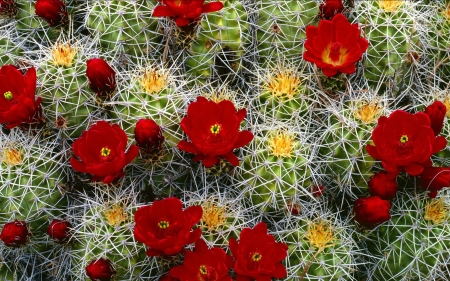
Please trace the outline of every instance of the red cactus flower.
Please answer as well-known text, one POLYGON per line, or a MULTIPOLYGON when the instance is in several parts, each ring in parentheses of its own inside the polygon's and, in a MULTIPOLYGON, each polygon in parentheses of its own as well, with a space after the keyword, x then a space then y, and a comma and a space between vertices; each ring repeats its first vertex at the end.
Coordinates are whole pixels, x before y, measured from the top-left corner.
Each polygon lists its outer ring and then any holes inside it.
POLYGON ((367 145, 366 149, 369 154, 376 159, 381 160, 384 168, 387 172, 398 174, 402 168, 410 175, 416 176, 421 174, 425 166, 430 166, 430 159, 431 155, 445 148, 447 142, 443 136, 436 137, 430 123, 430 118, 425 113, 421 112, 413 114, 400 110, 396 110, 388 117, 383 116, 379 118, 378 123, 372 134, 372 138, 375 145, 367 145))
POLYGON ((60 243, 65 243, 70 237, 70 229, 72 226, 69 222, 56 219, 50 223, 50 224, 47 230, 47 233, 55 242, 60 243))
POLYGON ((36 98, 35 94, 36 90, 36 71, 34 67, 30 67, 24 76, 15 66, 9 65, 5 65, 0 68, 0 124, 7 124, 6 128, 10 129, 22 124, 29 124, 38 122, 42 119, 41 97, 36 98))
POLYGON ((244 228, 240 235, 240 240, 238 243, 235 238, 230 238, 229 247, 235 259, 234 269, 236 273, 236 280, 271 280, 271 278, 277 278, 281 279, 287 277, 287 272, 285 266, 281 263, 287 256, 288 245, 282 243, 276 242, 273 236, 267 233, 267 227, 265 223, 261 222, 252 229, 248 228, 244 228))
POLYGON ((225 100, 218 103, 206 99, 202 97, 198 97, 196 102, 192 102, 188 107, 188 116, 183 118, 180 125, 189 138, 191 142, 182 140, 178 144, 178 148, 184 151, 197 154, 193 161, 201 161, 205 167, 210 167, 218 163, 219 158, 224 158, 234 166, 239 166, 239 159, 233 154, 233 150, 246 145, 253 139, 253 134, 248 131, 239 131, 240 124, 247 114, 245 108, 237 111, 231 101, 225 100))
POLYGON ((65 3, 64 1, 56 0, 37 0, 35 6, 35 13, 40 17, 46 21, 51 27, 53 27, 67 23, 68 15, 65 3))
POLYGON ((21 221, 15 220, 14 222, 10 222, 5 224, 0 234, 0 238, 6 246, 11 247, 19 247, 25 244, 26 244, 28 236, 30 235, 26 224, 25 221, 21 221))
POLYGON ((72 145, 74 156, 69 160, 73 169, 79 172, 90 174, 94 176, 92 180, 96 181, 100 180, 104 183, 108 184, 124 175, 123 169, 128 164, 137 156, 139 149, 136 145, 131 145, 127 152, 125 152, 127 144, 127 136, 123 130, 116 124, 111 125, 105 121, 99 121, 82 134, 72 145))
POLYGON ((354 211, 355 215, 354 219, 361 225, 369 228, 373 228, 378 224, 382 223, 390 219, 391 216, 389 211, 390 207, 390 201, 385 200, 378 196, 372 196, 365 198, 360 198, 354 202, 354 211))
POLYGON ((195 244, 195 251, 193 252, 189 251, 185 253, 183 264, 175 267, 170 270, 170 275, 175 278, 182 281, 198 280, 201 281, 232 281, 232 278, 228 274, 229 269, 233 266, 233 258, 227 255, 223 249, 215 247, 209 250, 206 244, 201 238, 195 244))
POLYGON ((330 20, 337 14, 341 13, 344 9, 344 4, 343 6, 342 0, 324 0, 326 1, 319 6, 320 16, 325 19, 330 20))
POLYGON ((92 91, 96 92, 99 96, 103 95, 107 95, 113 93, 116 87, 116 83, 115 72, 110 66, 107 62, 100 58, 95 58, 87 60, 86 76, 88 77, 89 81, 89 85, 92 91))
POLYGON ((161 147, 165 139, 162 133, 161 127, 154 121, 150 119, 140 119, 136 124, 134 132, 136 142, 139 147, 144 150, 148 152, 161 150, 161 147))
POLYGON ((182 203, 178 198, 170 197, 159 201, 155 201, 152 205, 139 208, 134 215, 135 220, 134 235, 137 241, 146 244, 149 248, 146 252, 148 256, 173 255, 177 254, 182 251, 184 246, 196 242, 201 235, 201 229, 197 228, 191 232, 192 227, 201 220, 203 210, 201 206, 191 206, 182 211, 182 203))
POLYGON ((371 195, 377 195, 385 199, 393 199, 398 191, 398 186, 396 180, 396 175, 382 171, 381 171, 376 174, 369 180, 368 184, 370 191, 371 195))
POLYGON ((219 11, 223 8, 223 2, 211 2, 204 5, 204 0, 162 0, 163 5, 157 6, 153 12, 153 16, 158 17, 169 17, 175 20, 176 24, 181 27, 185 26, 193 22, 199 21, 201 14, 219 11))
POLYGON ((431 167, 426 167, 419 177, 419 186, 423 189, 429 191, 428 195, 431 198, 435 198, 438 191, 446 187, 450 187, 450 167, 433 167, 429 166, 431 167))
POLYGON ((435 101, 434 103, 429 106, 425 109, 424 113, 427 114, 430 119, 431 123, 431 127, 433 130, 436 136, 440 133, 443 127, 444 119, 447 111, 446 107, 443 103, 439 101, 435 101))
POLYGON ((108 259, 101 258, 97 260, 93 260, 86 268, 86 273, 89 278, 94 281, 109 281, 113 280, 114 276, 116 273, 111 261, 108 259))
POLYGON ((314 63, 320 68, 326 76, 331 77, 335 75, 339 72, 350 74, 356 71, 355 63, 361 59, 363 54, 368 49, 368 41, 360 36, 360 31, 357 24, 351 24, 344 15, 338 14, 331 20, 320 20, 318 27, 312 26, 307 26, 306 31, 307 39, 305 43, 306 52, 303 54, 304 60, 314 63))

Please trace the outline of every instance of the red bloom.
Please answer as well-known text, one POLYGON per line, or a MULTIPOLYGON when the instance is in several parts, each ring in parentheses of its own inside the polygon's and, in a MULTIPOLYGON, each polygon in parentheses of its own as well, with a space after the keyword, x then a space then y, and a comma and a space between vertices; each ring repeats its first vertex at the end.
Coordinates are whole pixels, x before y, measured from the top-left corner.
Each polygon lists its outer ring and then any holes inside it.
POLYGON ((18 10, 16 0, 0 0, 0 16, 13 17, 17 14, 18 10))
POLYGON ((331 20, 334 16, 335 15, 340 13, 344 10, 344 6, 342 2, 342 0, 325 0, 325 2, 320 5, 319 8, 320 12, 320 16, 328 20, 331 20))
POLYGON ((230 238, 229 247, 235 259, 234 269, 237 275, 236 280, 248 281, 253 280, 271 280, 271 278, 284 278, 288 275, 286 269, 280 262, 286 258, 288 248, 286 244, 276 242, 273 236, 267 233, 267 227, 265 223, 261 222, 256 225, 253 229, 245 228, 241 231, 239 244, 234 238, 230 238))
POLYGON ((90 84, 89 83, 90 89, 99 95, 105 95, 110 94, 115 91, 116 86, 115 71, 109 66, 107 62, 100 58, 95 58, 87 60, 86 74, 89 80, 90 84))
POLYGON ((152 206, 144 206, 137 210, 134 216, 135 220, 134 235, 137 241, 141 242, 150 247, 146 252, 148 256, 171 255, 175 255, 182 251, 184 246, 195 242, 201 235, 201 229, 197 228, 191 232, 192 227, 201 220, 203 209, 199 206, 193 206, 182 210, 182 203, 178 198, 171 197, 162 200, 153 202, 152 206))
POLYGON ((37 0, 35 6, 35 13, 40 17, 46 21, 51 27, 57 26, 61 24, 65 24, 67 22, 68 14, 66 8, 65 2, 58 0, 37 0))
POLYGON ((374 175, 372 179, 369 180, 368 184, 370 191, 371 195, 377 195, 384 199, 394 199, 395 195, 398 190, 398 186, 395 179, 397 175, 389 173, 382 171, 374 175))
POLYGON ((83 132, 81 136, 73 143, 72 148, 75 156, 70 159, 71 166, 75 171, 92 174, 94 181, 100 180, 107 184, 124 175, 123 168, 135 158, 139 152, 139 148, 132 144, 125 154, 127 143, 127 136, 123 130, 116 124, 111 125, 105 121, 99 121, 88 130, 83 132))
POLYGON ((224 6, 222 2, 211 2, 204 5, 204 0, 162 0, 162 2, 165 6, 160 5, 155 8, 152 15, 156 17, 170 17, 174 19, 177 25, 181 27, 200 20, 201 13, 206 13, 215 12, 221 10, 224 6))
POLYGON ((420 181, 419 182, 419 186, 423 189, 431 192, 428 194, 430 198, 435 198, 439 190, 446 187, 450 187, 450 168, 446 167, 433 167, 429 166, 431 167, 426 167, 419 177, 420 181))
POLYGON ((424 113, 420 112, 415 114, 411 114, 401 110, 396 110, 388 117, 383 116, 378 119, 378 124, 372 134, 372 138, 375 145, 366 145, 367 152, 373 157, 382 161, 383 168, 388 172, 398 174, 402 167, 409 174, 413 176, 421 174, 425 166, 429 166, 431 155, 443 149, 446 145, 446 139, 443 137, 435 137, 434 133, 430 125, 430 118, 424 113))
POLYGON ((233 259, 231 256, 227 256, 224 250, 220 248, 216 248, 208 249, 206 242, 199 238, 195 244, 195 252, 187 251, 184 257, 183 265, 177 266, 170 270, 170 275, 182 281, 232 281, 231 277, 228 274, 229 269, 233 266, 233 259))
POLYGON ((208 100, 202 97, 198 97, 196 102, 192 102, 188 107, 188 116, 183 118, 180 125, 191 141, 190 142, 182 140, 178 144, 178 148, 184 151, 197 154, 193 161, 201 161, 205 167, 210 167, 218 163, 220 157, 224 158, 234 166, 239 166, 239 159, 233 153, 233 149, 247 145, 253 138, 253 134, 248 131, 239 132, 239 128, 240 124, 246 115, 246 110, 242 109, 236 112, 233 102, 226 100, 217 103, 208 100))
POLYGON ((384 200, 378 196, 372 196, 365 198, 360 198, 354 202, 354 211, 355 215, 354 219, 361 225, 371 228, 390 219, 390 211, 389 213, 390 205, 390 201, 384 200))
POLYGON ((29 233, 25 221, 20 221, 16 220, 13 222, 7 223, 4 225, 2 230, 0 234, 0 238, 4 243, 6 246, 13 247, 19 247, 25 244, 29 235, 29 233))
POLYGON ((314 63, 320 68, 326 76, 331 77, 335 75, 339 72, 350 74, 356 71, 355 63, 361 59, 363 53, 368 49, 368 43, 366 39, 360 37, 360 31, 357 24, 350 24, 345 16, 341 14, 337 14, 331 21, 325 20, 320 21, 318 27, 312 26, 307 26, 306 31, 307 39, 305 43, 306 52, 304 52, 303 56, 305 60, 314 63))
POLYGON ((435 136, 439 135, 442 129, 446 112, 447 111, 446 107, 443 103, 439 101, 435 101, 434 103, 429 106, 425 109, 424 113, 427 114, 430 119, 431 123, 431 127, 433 130, 435 134, 435 136))
POLYGON ((108 259, 101 258, 97 260, 93 260, 86 268, 86 273, 89 278, 94 281, 108 281, 113 280, 113 278, 116 273, 116 272, 110 260, 108 259))
POLYGON ((36 71, 34 67, 30 67, 24 76, 16 67, 10 65, 5 65, 0 68, 0 124, 8 123, 7 128, 10 129, 22 124, 29 123, 27 124, 38 122, 42 116, 41 97, 35 97, 36 85, 36 71))
POLYGON ((63 243, 67 241, 70 237, 70 229, 72 226, 69 222, 56 219, 51 222, 51 223, 48 228, 47 233, 55 242, 59 243, 63 243))
POLYGON ((165 139, 162 133, 161 127, 154 121, 150 119, 140 119, 136 124, 134 132, 136 141, 138 146, 143 149, 149 152, 152 151, 156 151, 161 150, 161 146, 165 139))

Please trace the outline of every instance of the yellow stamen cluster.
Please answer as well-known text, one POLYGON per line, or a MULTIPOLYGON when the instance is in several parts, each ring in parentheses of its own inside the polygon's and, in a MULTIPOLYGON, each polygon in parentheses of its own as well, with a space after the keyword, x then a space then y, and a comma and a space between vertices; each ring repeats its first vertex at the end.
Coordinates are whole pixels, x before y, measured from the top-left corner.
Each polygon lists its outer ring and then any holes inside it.
POLYGON ((364 123, 375 123, 378 119, 383 111, 383 107, 376 101, 373 101, 369 102, 361 102, 356 106, 356 110, 352 111, 355 118, 363 122, 364 123))
POLYGON ((116 227, 128 220, 128 215, 126 211, 126 207, 120 204, 115 204, 110 207, 107 206, 104 215, 109 225, 116 227))
POLYGON ((308 226, 307 232, 306 232, 305 236, 311 246, 318 248, 320 250, 333 245, 335 240, 333 228, 324 221, 320 221, 315 223, 311 222, 308 226))
POLYGON ((400 142, 403 143, 409 142, 408 141, 409 139, 407 135, 402 135, 400 138, 400 142))
POLYGON ((4 93, 5 100, 6 99, 10 101, 13 99, 13 95, 11 91, 8 91, 4 93))
POLYGON ((393 12, 398 10, 400 6, 404 3, 404 1, 396 0, 379 0, 378 3, 379 7, 383 9, 386 12, 393 12))
POLYGON ((444 17, 446 17, 450 22, 450 3, 445 10, 443 12, 444 17))
POLYGON ((429 201, 425 207, 425 211, 424 218, 426 220, 431 220, 434 224, 438 224, 443 222, 447 219, 449 210, 448 206, 446 206, 442 198, 440 199, 436 199, 429 201))
POLYGON ((252 261, 257 262, 261 260, 262 259, 262 255, 260 253, 257 252, 253 253, 253 254, 251 258, 252 258, 252 261))
POLYGON ((9 166, 13 166, 22 164, 23 154, 20 150, 14 149, 5 149, 2 153, 2 159, 1 157, 2 162, 9 166))
POLYGON ((167 229, 169 226, 169 222, 165 221, 162 221, 158 222, 158 227, 161 229, 167 229))
POLYGON ((296 97, 301 91, 300 87, 303 81, 299 76, 298 72, 293 69, 288 69, 284 67, 280 67, 277 71, 276 69, 267 74, 267 78, 265 82, 264 89, 275 97, 279 98, 283 98, 285 97, 291 99, 296 97))
POLYGON ((201 265, 199 269, 200 273, 204 275, 207 275, 208 273, 208 271, 205 265, 201 265))
POLYGON ((216 135, 220 133, 221 127, 219 124, 213 124, 215 125, 211 126, 210 130, 212 134, 216 135))
POLYGON ((216 102, 214 103, 218 103, 224 100, 226 100, 231 101, 234 105, 235 103, 234 97, 236 96, 236 93, 232 92, 232 91, 225 87, 221 89, 212 88, 209 90, 202 93, 202 97, 203 95, 206 99, 216 102))
POLYGON ((143 90, 148 94, 154 94, 158 93, 167 88, 168 82, 168 75, 162 70, 154 68, 152 68, 145 70, 145 71, 141 78, 141 85, 143 90))
POLYGON ((226 209, 227 208, 218 206, 218 204, 212 200, 210 200, 207 202, 202 206, 203 212, 201 220, 201 223, 207 227, 209 231, 215 230, 225 224, 227 219, 226 210, 226 209))
POLYGON ((104 157, 106 157, 110 155, 111 151, 109 148, 105 147, 104 146, 101 150, 101 155, 104 157))
POLYGON ((295 148, 295 143, 294 138, 290 133, 282 131, 277 131, 270 136, 268 141, 270 152, 273 155, 277 157, 290 157, 292 153, 292 152, 295 148))
POLYGON ((450 118, 450 96, 447 96, 443 101, 443 103, 446 107, 446 116, 450 118))
POLYGON ((52 57, 52 63, 57 66, 63 66, 70 67, 72 64, 72 62, 75 57, 77 53, 77 49, 69 44, 56 44, 51 51, 52 57))

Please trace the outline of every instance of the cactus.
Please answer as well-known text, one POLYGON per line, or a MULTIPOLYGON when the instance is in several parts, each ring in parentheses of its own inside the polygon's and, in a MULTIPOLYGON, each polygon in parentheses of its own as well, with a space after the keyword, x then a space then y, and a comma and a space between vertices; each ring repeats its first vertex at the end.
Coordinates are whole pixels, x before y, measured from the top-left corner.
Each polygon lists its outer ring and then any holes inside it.
POLYGON ((12 37, 12 32, 9 32, 5 30, 6 31, 0 31, 0 65, 13 64, 15 64, 15 59, 21 55, 21 51, 20 48, 10 41, 13 36, 12 37))
POLYGON ((450 258, 448 255, 450 246, 450 225, 448 221, 449 207, 448 194, 437 199, 427 199, 425 194, 413 195, 411 189, 406 192, 402 192, 395 198, 391 208, 391 220, 381 225, 368 234, 368 249, 374 260, 374 265, 368 275, 375 281, 384 280, 394 280, 398 281, 409 280, 436 280, 439 273, 448 262, 450 258))
POLYGON ((58 131, 58 134, 70 139, 75 139, 79 137, 83 131, 87 129, 92 122, 101 118, 104 114, 101 107, 98 105, 99 101, 96 94, 89 89, 88 80, 86 76, 86 60, 95 55, 95 51, 85 37, 79 40, 72 39, 72 40, 62 37, 59 42, 55 44, 50 48, 46 48, 42 47, 41 56, 37 61, 30 61, 30 63, 35 64, 37 69, 38 85, 38 90, 37 95, 42 97, 42 104, 45 117, 46 115, 48 127, 58 131))
POLYGON ((277 60, 281 58, 285 57, 291 61, 296 63, 302 58, 303 52, 303 44, 306 37, 306 26, 314 23, 319 11, 317 1, 310 0, 302 1, 298 0, 292 1, 288 0, 276 1, 260 1, 258 7, 259 13, 259 17, 257 25, 257 38, 258 42, 257 48, 261 63, 264 65, 268 62, 277 60))
POLYGON ((408 64, 408 55, 419 48, 418 42, 416 20, 420 17, 413 2, 409 1, 371 0, 369 1, 356 1, 355 4, 356 13, 364 35, 368 40, 370 45, 367 52, 364 70, 364 76, 370 81, 376 84, 385 77, 392 79, 400 83, 399 79, 403 79, 410 67, 408 64))
POLYGON ((15 220, 27 221, 31 235, 31 247, 37 251, 43 251, 46 247, 46 233, 49 220, 61 216, 67 206, 67 198, 63 196, 66 177, 61 168, 65 156, 63 152, 59 150, 59 146, 57 142, 39 140, 39 135, 31 138, 22 132, 14 131, 7 135, 1 134, 1 151, 0 200, 0 225, 15 220))
POLYGON ((73 272, 74 276, 78 276, 79 280, 89 280, 85 273, 85 268, 91 261, 102 257, 111 260, 116 271, 117 271, 116 280, 144 280, 145 276, 149 277, 157 275, 158 269, 155 259, 146 258, 145 249, 142 245, 135 240, 133 234, 133 215, 138 207, 135 194, 133 194, 132 188, 127 189, 122 186, 120 191, 113 188, 99 189, 94 189, 93 199, 86 196, 81 196, 73 208, 70 212, 70 219, 75 222, 74 229, 74 244, 72 248, 72 252, 74 267, 73 272))
POLYGON ((248 33, 249 28, 248 13, 245 1, 233 0, 225 0, 223 9, 218 12, 212 13, 205 15, 198 28, 195 39, 192 43, 186 63, 188 69, 188 73, 200 78, 204 79, 221 77, 225 78, 229 75, 234 75, 241 70, 244 59, 242 59, 249 46, 251 40, 248 33))
POLYGON ((154 6, 156 1, 145 0, 127 1, 114 0, 112 1, 88 1, 87 11, 85 19, 85 25, 90 32, 95 36, 102 47, 106 50, 121 54, 125 54, 131 58, 138 58, 142 56, 156 55, 162 50, 162 35, 160 29, 163 27, 158 24, 158 19, 151 17, 154 6))

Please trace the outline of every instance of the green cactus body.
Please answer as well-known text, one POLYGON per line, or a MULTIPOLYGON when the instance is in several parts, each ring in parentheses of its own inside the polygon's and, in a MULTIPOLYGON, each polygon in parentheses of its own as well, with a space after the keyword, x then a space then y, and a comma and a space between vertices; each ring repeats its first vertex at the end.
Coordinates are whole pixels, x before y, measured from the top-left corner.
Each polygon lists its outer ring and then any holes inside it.
POLYGON ((282 56, 297 62, 303 56, 303 44, 306 37, 306 26, 312 24, 319 12, 317 1, 310 0, 296 1, 288 0, 276 1, 270 0, 268 1, 261 1, 259 5, 259 16, 257 29, 258 53, 262 62, 266 63, 267 61, 279 59, 282 56))
POLYGON ((196 38, 192 44, 186 63, 189 73, 197 77, 206 79, 209 78, 232 74, 238 72, 241 68, 243 61, 243 57, 251 40, 248 36, 249 25, 247 12, 241 1, 235 0, 225 0, 223 9, 217 12, 205 14, 198 28, 196 38))
POLYGON ((437 2, 430 6, 426 6, 427 9, 433 9, 433 13, 428 22, 427 37, 426 43, 429 43, 428 47, 431 52, 431 57, 434 61, 433 66, 435 68, 436 74, 435 78, 439 79, 442 83, 441 88, 446 89, 448 88, 450 79, 450 39, 448 35, 450 32, 450 4, 445 5, 442 3, 437 2))
POLYGON ((391 208, 391 220, 384 223, 370 233, 368 237, 368 249, 375 260, 375 264, 369 274, 373 281, 400 281, 409 280, 413 281, 428 280, 438 280, 436 276, 448 258, 448 254, 450 250, 450 224, 448 218, 448 202, 444 202, 441 206, 436 205, 439 201, 425 198, 425 193, 417 197, 410 195, 410 191, 398 194, 391 208))
POLYGON ((4 281, 15 281, 17 280, 16 271, 15 269, 10 267, 9 264, 8 264, 0 259, 0 279, 4 281))
POLYGON ((322 134, 321 147, 319 151, 319 157, 324 163, 324 173, 332 176, 331 183, 345 193, 353 197, 358 197, 366 194, 368 190, 367 182, 374 173, 374 164, 377 162, 366 152, 366 145, 372 143, 371 135, 376 125, 377 119, 381 112, 381 108, 378 105, 369 103, 361 106, 354 105, 354 108, 348 108, 344 109, 339 112, 331 113, 322 134))
POLYGON ((138 57, 159 54, 162 49, 162 36, 158 23, 158 19, 152 17, 152 11, 155 5, 156 1, 143 0, 133 1, 127 1, 113 0, 111 1, 94 1, 88 5, 85 24, 92 34, 98 37, 100 43, 103 48, 109 51, 117 51, 124 52, 132 57, 138 57))
POLYGON ((309 161, 310 153, 307 145, 299 144, 297 139, 294 134, 290 135, 280 132, 273 132, 263 131, 264 137, 256 136, 248 148, 254 152, 247 152, 244 162, 239 171, 239 176, 235 177, 237 184, 250 199, 253 205, 265 212, 283 212, 288 209, 287 205, 294 196, 308 194, 308 189, 311 182, 310 178, 311 170, 309 161))
POLYGON ((120 193, 110 190, 95 193, 95 201, 86 197, 81 203, 80 201, 74 219, 79 224, 74 226, 75 230, 72 251, 75 275, 82 278, 79 280, 90 280, 85 273, 86 266, 92 261, 102 257, 110 260, 116 272, 116 280, 143 280, 145 275, 148 277, 157 275, 156 261, 150 261, 146 260, 145 246, 135 240, 133 233, 133 214, 137 209, 130 191, 125 196, 125 192, 120 193))
POLYGON ((369 42, 369 46, 366 57, 364 75, 368 80, 376 84, 384 77, 401 77, 405 74, 403 68, 408 69, 410 65, 406 65, 408 58, 408 52, 417 48, 417 43, 418 39, 415 28, 416 9, 411 1, 394 1, 371 0, 367 1, 359 1, 355 2, 357 15, 360 22, 363 35, 369 42))
POLYGON ((48 54, 40 64, 37 73, 39 84, 37 95, 42 97, 43 112, 47 119, 48 126, 58 131, 65 137, 72 139, 78 138, 84 130, 86 130, 95 119, 101 119, 104 114, 98 104, 99 101, 97 95, 89 89, 88 80, 86 74, 86 58, 83 48, 78 48, 65 43, 54 47, 50 54, 48 54))
POLYGON ((42 142, 38 140, 39 135, 31 139, 27 139, 27 136, 18 134, 14 136, 11 132, 8 139, 2 136, 0 149, 2 162, 0 168, 0 225, 16 220, 24 220, 29 225, 31 234, 31 241, 45 237, 49 221, 62 215, 67 205, 67 201, 60 191, 64 186, 66 178, 61 168, 64 158, 64 154, 58 151, 58 143, 42 142))
POLYGON ((16 45, 11 42, 9 38, 5 34, 0 32, 0 66, 8 64, 14 64, 15 62, 15 57, 19 57, 21 54, 21 50, 16 45))
POLYGON ((318 215, 314 215, 319 218, 312 221, 305 217, 289 217, 285 222, 289 222, 288 227, 283 227, 277 234, 282 242, 287 244, 288 248, 288 256, 285 262, 288 274, 285 280, 291 281, 296 280, 313 280, 317 281, 348 280, 354 280, 355 262, 356 244, 348 230, 345 226, 339 224, 339 221, 328 221, 324 220, 325 214, 318 215))

